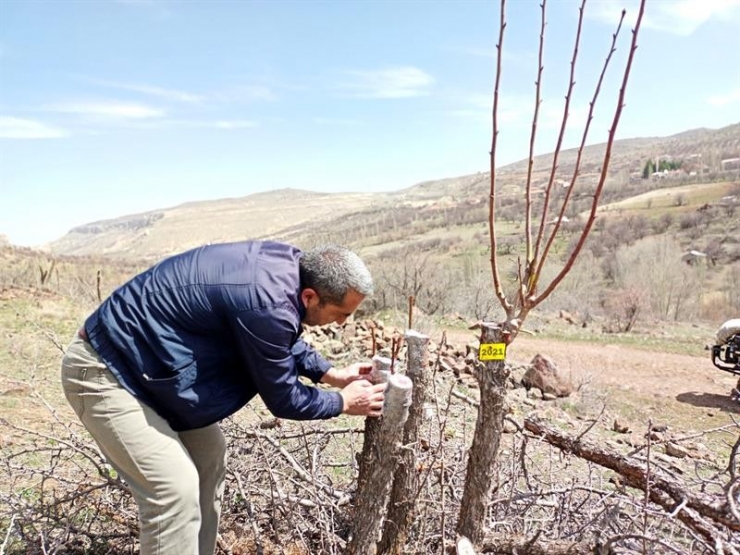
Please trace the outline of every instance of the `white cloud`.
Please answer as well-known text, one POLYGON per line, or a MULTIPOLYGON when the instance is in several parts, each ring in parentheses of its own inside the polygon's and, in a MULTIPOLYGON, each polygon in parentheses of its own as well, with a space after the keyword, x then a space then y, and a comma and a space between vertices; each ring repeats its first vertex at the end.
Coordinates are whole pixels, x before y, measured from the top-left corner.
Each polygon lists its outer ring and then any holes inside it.
POLYGON ((358 70, 346 71, 346 75, 352 78, 352 82, 342 83, 339 87, 351 96, 362 98, 377 98, 386 99, 424 96, 429 94, 429 89, 434 82, 434 78, 423 70, 410 66, 363 71, 358 70))
POLYGON ((182 91, 144 84, 126 83, 93 79, 93 83, 106 87, 135 92, 179 102, 194 103, 204 101, 204 96, 182 91))
POLYGON ((47 110, 58 112, 71 113, 120 119, 131 119, 138 120, 163 117, 164 113, 163 110, 140 104, 120 102, 81 102, 77 103, 63 103, 46 106, 47 110))
POLYGON ((204 120, 182 119, 163 119, 158 121, 156 127, 160 128, 167 127, 200 128, 229 130, 253 128, 258 126, 258 121, 241 119, 219 120, 204 120))
POLYGON ((349 126, 361 125, 364 123, 359 120, 351 119, 334 118, 316 117, 312 119, 316 124, 321 125, 349 126))
POLYGON ((6 116, 0 116, 0 138, 13 139, 32 139, 59 138, 67 136, 67 132, 61 129, 50 126, 41 122, 25 119, 6 116))
POLYGON ((213 126, 219 129, 230 130, 236 129, 251 128, 256 127, 256 122, 249 120, 222 120, 214 123, 213 126))
POLYGON ((226 90, 215 93, 211 96, 217 101, 226 103, 248 101, 273 101, 277 98, 273 90, 266 86, 258 85, 244 85, 231 87, 226 90))
MULTIPOLYGON (((498 56, 498 50, 494 47, 487 48, 462 46, 464 47, 450 47, 446 49, 449 51, 472 57, 485 58, 491 60, 496 60, 498 56)), ((505 44, 502 54, 502 59, 509 62, 517 62, 536 61, 536 53, 523 51, 519 52, 514 52, 508 49, 505 44)))
MULTIPOLYGON (((699 27, 710 20, 733 21, 740 23, 740 0, 673 0, 669 1, 647 2, 643 23, 645 27, 674 34, 685 36, 693 34, 699 27)), ((621 0, 602 0, 586 7, 586 14, 606 22, 616 25, 625 2, 621 0)), ((632 0, 631 5, 627 7, 627 12, 625 20, 626 25, 633 26, 637 16, 639 4, 636 0, 632 0)))
POLYGON ((715 95, 709 97, 708 101, 710 105, 714 106, 721 107, 736 103, 740 103, 740 88, 738 88, 725 94, 715 95))
POLYGON ((456 47, 451 49, 452 51, 471 56, 476 57, 480 57, 492 59, 497 59, 497 50, 494 48, 489 49, 487 48, 465 47, 456 47))
POLYGON ((258 100, 265 101, 274 101, 277 97, 270 87, 262 85, 236 85, 221 91, 201 94, 142 83, 129 83, 99 79, 89 79, 89 81, 99 86, 134 92, 176 102, 191 103, 200 103, 210 100, 227 103, 258 100))

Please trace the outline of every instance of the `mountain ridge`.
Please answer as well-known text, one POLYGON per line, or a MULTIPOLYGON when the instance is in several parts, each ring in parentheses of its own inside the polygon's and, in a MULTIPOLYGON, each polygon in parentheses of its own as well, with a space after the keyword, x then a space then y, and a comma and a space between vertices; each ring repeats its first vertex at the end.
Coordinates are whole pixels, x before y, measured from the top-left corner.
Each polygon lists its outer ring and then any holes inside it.
MULTIPOLYGON (((482 171, 477 173, 425 181, 391 192, 360 192, 326 193, 289 187, 237 197, 187 202, 175 206, 91 222, 76 227, 43 248, 55 254, 74 255, 101 255, 125 258, 157 258, 206 243, 254 238, 315 242, 324 239, 334 239, 329 230, 342 228, 348 219, 355 219, 358 225, 364 225, 362 215, 366 214, 379 231, 386 219, 380 212, 395 213, 399 211, 405 215, 392 221, 408 220, 408 212, 436 206, 452 206, 462 203, 474 204, 489 193, 490 173, 482 171)), ((640 173, 647 159, 662 156, 682 157, 699 154, 704 163, 718 165, 724 155, 740 156, 740 122, 718 129, 696 128, 665 137, 640 137, 615 141, 610 166, 609 176, 640 173)), ((520 194, 524 185, 528 158, 496 169, 499 191, 502 196, 520 194)), ((579 180, 597 174, 603 162, 604 143, 584 146, 579 180)), ((576 148, 560 151, 557 176, 569 181, 578 152, 576 148)), ((552 161, 553 153, 534 156, 534 180, 546 181, 552 161)))

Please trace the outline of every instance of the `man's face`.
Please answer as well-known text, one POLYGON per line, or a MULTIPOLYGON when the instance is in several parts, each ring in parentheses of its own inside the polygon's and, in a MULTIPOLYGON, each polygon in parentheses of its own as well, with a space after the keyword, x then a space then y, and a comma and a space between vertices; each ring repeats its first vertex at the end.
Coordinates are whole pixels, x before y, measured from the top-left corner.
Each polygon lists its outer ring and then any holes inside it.
POLYGON ((346 294, 341 304, 322 303, 320 298, 314 289, 307 288, 302 291, 301 296, 303 302, 306 309, 306 313, 302 323, 313 326, 318 325, 324 325, 335 322, 341 324, 355 311, 365 296, 353 290, 349 290, 346 294))

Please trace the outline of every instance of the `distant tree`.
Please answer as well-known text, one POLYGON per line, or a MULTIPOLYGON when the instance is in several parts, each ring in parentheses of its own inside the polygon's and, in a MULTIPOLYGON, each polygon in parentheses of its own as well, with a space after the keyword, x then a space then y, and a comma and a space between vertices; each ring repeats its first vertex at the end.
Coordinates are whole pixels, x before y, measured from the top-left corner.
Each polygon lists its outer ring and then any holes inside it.
POLYGON ((657 171, 674 171, 678 169, 682 166, 682 161, 666 160, 660 160, 658 166, 657 171))
POLYGON ((673 223, 674 219, 673 215, 668 212, 663 212, 657 219, 653 221, 653 231, 657 234, 661 234, 668 230, 673 223))
POLYGON ((416 300, 416 305, 426 313, 431 314, 447 311, 450 307, 451 297, 448 293, 453 287, 455 277, 452 272, 448 272, 431 258, 431 253, 424 253, 415 248, 401 250, 392 263, 384 263, 379 270, 380 275, 379 284, 381 290, 385 289, 384 296, 390 303, 389 307, 397 308, 404 305, 409 296, 413 296, 416 300))
POLYGON ((645 237, 648 233, 650 226, 649 222, 646 216, 639 214, 629 218, 627 222, 633 234, 636 239, 641 239, 645 237))
POLYGON ((719 261, 725 256, 724 249, 720 240, 715 238, 708 242, 703 252, 705 253, 712 266, 716 266, 719 261))
POLYGON ((652 174, 656 171, 654 161, 650 158, 646 163, 644 167, 642 175, 643 179, 646 179, 652 176, 652 174))
POLYGON ((620 248, 615 257, 615 272, 614 287, 621 289, 641 289, 647 292, 646 302, 653 316, 665 320, 679 320, 693 318, 697 313, 702 286, 702 269, 685 264, 681 259, 683 250, 678 241, 666 236, 648 238, 633 245, 620 248))

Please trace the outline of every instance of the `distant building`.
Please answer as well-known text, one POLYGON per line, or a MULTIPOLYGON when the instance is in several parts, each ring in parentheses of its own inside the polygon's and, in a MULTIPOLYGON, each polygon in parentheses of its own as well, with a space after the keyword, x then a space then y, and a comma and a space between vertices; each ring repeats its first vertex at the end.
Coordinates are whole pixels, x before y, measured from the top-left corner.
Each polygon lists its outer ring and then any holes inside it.
POLYGON ((689 265, 693 265, 700 261, 705 260, 707 256, 705 253, 695 250, 690 250, 682 255, 681 260, 689 265))
POLYGON ((740 170, 740 157, 735 158, 731 158, 722 160, 720 164, 722 172, 723 171, 736 170, 740 170))

